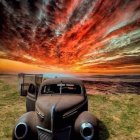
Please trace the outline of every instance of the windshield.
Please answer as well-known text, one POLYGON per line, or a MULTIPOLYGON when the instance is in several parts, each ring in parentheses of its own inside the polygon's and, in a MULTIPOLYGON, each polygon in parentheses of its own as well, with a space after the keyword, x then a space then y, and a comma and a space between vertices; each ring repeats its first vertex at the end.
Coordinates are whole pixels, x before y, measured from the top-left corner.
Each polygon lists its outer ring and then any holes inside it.
POLYGON ((81 94, 81 86, 77 84, 64 84, 60 83, 62 84, 55 84, 45 85, 42 87, 41 94, 56 94, 54 93, 59 94, 81 94))

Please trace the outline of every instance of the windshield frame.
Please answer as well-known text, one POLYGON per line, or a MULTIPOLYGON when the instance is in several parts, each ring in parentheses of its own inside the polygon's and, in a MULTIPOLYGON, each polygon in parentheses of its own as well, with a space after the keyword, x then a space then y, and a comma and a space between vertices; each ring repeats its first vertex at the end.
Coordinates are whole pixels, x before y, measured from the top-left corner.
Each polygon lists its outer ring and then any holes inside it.
POLYGON ((59 93, 55 93, 54 91, 54 95, 83 95, 84 94, 84 90, 83 86, 77 83, 51 83, 49 84, 48 82, 47 84, 43 84, 40 88, 39 94, 42 95, 53 95, 53 90, 51 93, 51 90, 49 94, 49 92, 47 93, 48 92, 44 93, 42 91, 44 87, 44 86, 51 85, 56 85, 54 84, 59 85, 57 84, 61 85, 59 87, 59 93), (80 93, 75 93, 77 92, 73 93, 75 92, 71 93, 62 93, 62 87, 68 85, 66 84, 75 85, 76 85, 80 87, 80 93))

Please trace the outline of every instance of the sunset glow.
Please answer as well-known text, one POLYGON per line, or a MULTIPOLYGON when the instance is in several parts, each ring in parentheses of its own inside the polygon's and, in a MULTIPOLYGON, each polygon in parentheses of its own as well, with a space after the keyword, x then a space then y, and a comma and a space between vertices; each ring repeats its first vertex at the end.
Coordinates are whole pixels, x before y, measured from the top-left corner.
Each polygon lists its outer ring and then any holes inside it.
POLYGON ((80 73, 107 74, 135 74, 140 73, 140 0, 67 0, 54 0, 18 1, 12 0, 10 1, 4 0, 0 2, 0 72, 44 72, 53 71, 57 72, 80 73))

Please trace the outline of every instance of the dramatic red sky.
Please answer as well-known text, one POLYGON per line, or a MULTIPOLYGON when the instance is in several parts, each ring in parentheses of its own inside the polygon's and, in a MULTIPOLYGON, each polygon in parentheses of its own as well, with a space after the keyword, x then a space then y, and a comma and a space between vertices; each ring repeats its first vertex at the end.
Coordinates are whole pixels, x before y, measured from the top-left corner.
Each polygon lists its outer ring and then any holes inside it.
POLYGON ((4 0, 0 2, 0 73, 7 72, 59 72, 81 73, 104 74, 136 74, 140 73, 140 0, 25 0, 4 0))

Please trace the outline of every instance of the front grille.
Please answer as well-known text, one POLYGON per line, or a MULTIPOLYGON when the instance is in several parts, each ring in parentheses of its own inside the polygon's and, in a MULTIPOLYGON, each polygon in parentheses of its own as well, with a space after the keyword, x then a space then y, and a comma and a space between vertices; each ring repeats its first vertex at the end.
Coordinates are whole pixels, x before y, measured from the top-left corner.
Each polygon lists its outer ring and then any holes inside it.
POLYGON ((53 140, 53 137, 52 132, 42 128, 38 126, 37 127, 38 135, 38 139, 41 140, 53 140))
POLYGON ((55 136, 54 139, 55 140, 69 140, 70 139, 71 127, 69 127, 71 126, 67 127, 63 129, 59 130, 61 131, 56 132, 54 136, 55 136))
POLYGON ((37 126, 38 134, 38 139, 41 140, 69 140, 70 139, 71 127, 70 126, 60 130, 53 133, 49 130, 45 129, 41 127, 37 126))

